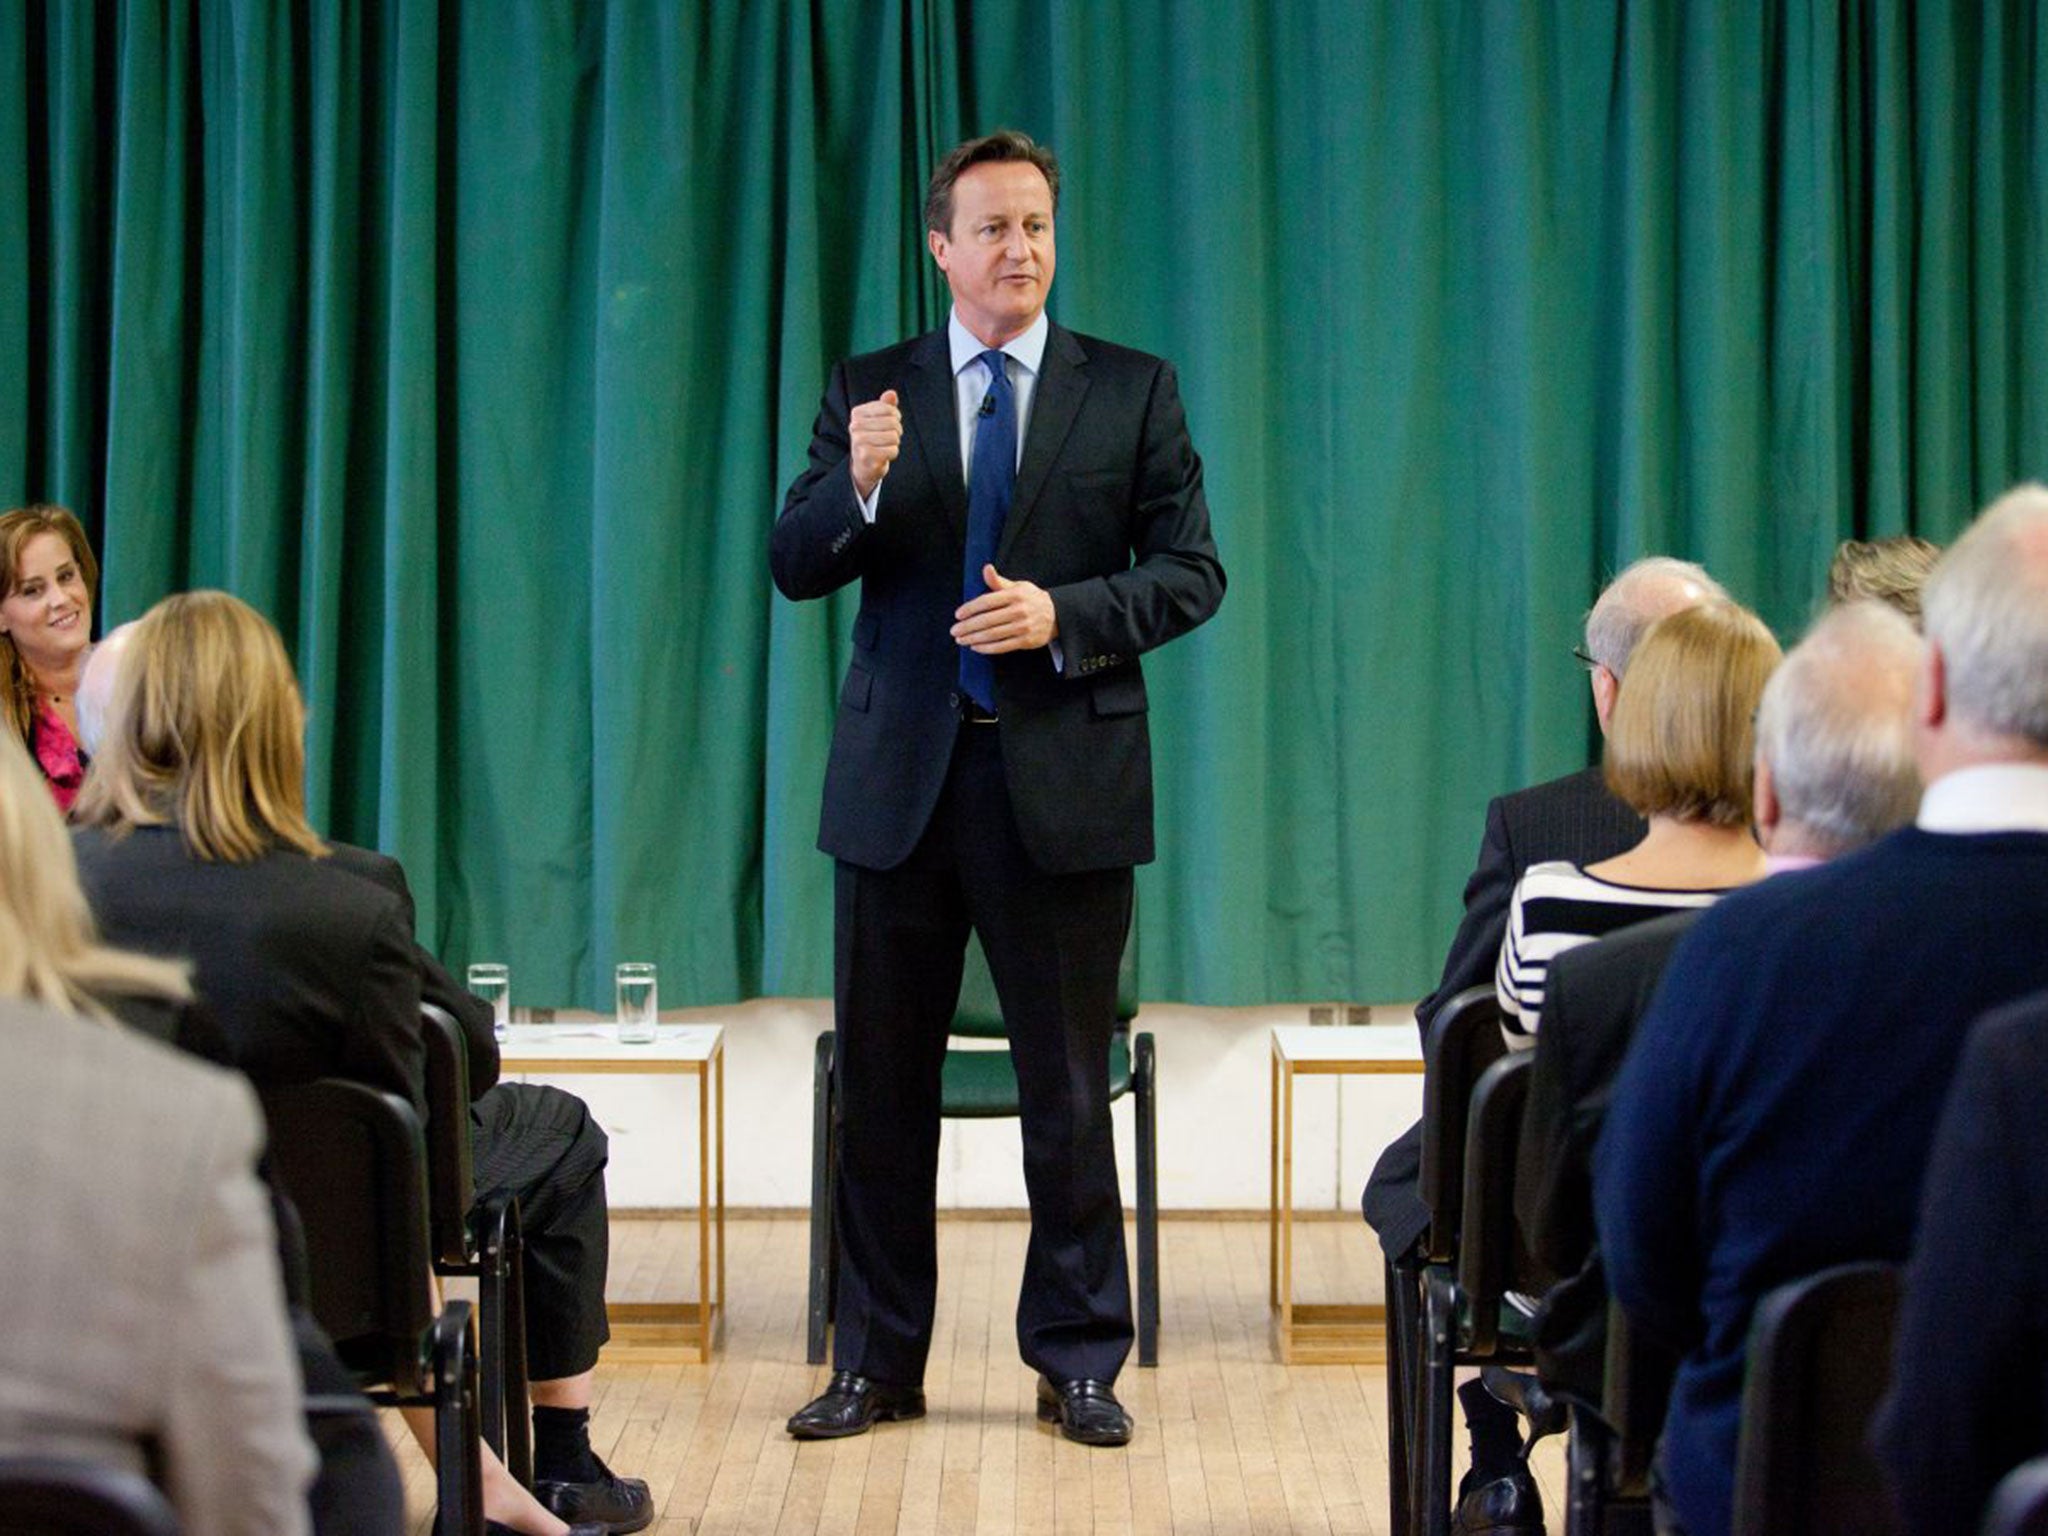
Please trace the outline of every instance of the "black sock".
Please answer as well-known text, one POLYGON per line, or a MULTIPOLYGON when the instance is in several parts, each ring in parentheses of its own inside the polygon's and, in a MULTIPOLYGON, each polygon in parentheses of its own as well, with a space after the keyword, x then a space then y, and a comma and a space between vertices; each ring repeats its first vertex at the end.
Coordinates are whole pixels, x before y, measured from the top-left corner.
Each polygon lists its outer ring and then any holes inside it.
POLYGON ((1520 1420, 1515 1410, 1492 1396, 1478 1378, 1460 1384, 1457 1394, 1464 1411, 1472 1445, 1472 1473, 1475 1485, 1507 1476, 1521 1469, 1520 1451, 1522 1440, 1520 1420))
POLYGON ((589 1410, 536 1406, 533 1410, 534 1442, 534 1474, 537 1480, 580 1483, 596 1481, 602 1473, 591 1450, 588 1433, 589 1410))

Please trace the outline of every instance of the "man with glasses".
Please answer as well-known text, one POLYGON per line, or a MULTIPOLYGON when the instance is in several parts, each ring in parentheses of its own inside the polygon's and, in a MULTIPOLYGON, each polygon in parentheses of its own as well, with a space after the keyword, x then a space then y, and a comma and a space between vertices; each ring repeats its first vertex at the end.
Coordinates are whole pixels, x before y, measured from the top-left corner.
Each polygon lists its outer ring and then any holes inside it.
MULTIPOLYGON (((1417 1004, 1416 1018, 1425 1040, 1439 1010, 1464 989, 1492 983, 1515 884, 1531 865, 1560 859, 1582 866, 1612 857, 1641 840, 1645 823, 1607 790, 1598 764, 1497 798, 1489 804, 1478 860, 1464 890, 1464 913, 1435 990, 1417 1004)), ((1587 669, 1596 718, 1604 737, 1631 653, 1652 624, 1670 614, 1728 594, 1698 565, 1667 557, 1649 557, 1628 566, 1602 592, 1586 617, 1583 643, 1571 652, 1587 669)), ((1520 1455, 1521 1435, 1513 1410, 1493 1399, 1476 1379, 1459 1389, 1473 1441, 1472 1468, 1460 1490, 1459 1533, 1541 1530, 1541 1501, 1520 1455)), ((1419 1190, 1421 1131, 1419 1122, 1384 1151, 1364 1190, 1362 1208, 1390 1260, 1398 1265, 1414 1251, 1429 1223, 1419 1190)))

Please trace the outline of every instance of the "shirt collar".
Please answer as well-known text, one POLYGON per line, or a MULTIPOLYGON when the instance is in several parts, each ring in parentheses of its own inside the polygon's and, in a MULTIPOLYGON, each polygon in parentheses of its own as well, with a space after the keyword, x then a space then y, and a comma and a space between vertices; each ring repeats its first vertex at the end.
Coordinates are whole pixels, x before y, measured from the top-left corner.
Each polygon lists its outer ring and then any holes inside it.
POLYGON ((2005 831, 2048 832, 2048 765, 2021 763, 1980 764, 1952 771, 1925 788, 1916 823, 1923 830, 1946 833, 1981 833, 2005 831))
MULTIPOLYGON (((1044 352, 1049 336, 1050 321, 1042 310, 1038 317, 1026 331, 1013 338, 1000 349, 1035 378, 1040 371, 1044 352)), ((948 336, 952 370, 956 376, 989 349, 966 328, 954 310, 949 317, 948 336)))

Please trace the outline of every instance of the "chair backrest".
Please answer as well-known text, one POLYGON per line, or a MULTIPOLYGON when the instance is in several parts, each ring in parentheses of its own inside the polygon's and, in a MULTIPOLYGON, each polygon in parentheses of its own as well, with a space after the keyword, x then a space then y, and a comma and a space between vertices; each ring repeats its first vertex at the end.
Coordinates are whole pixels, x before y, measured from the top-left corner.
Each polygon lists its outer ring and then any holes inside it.
POLYGON ((1462 1186, 1462 1213, 1456 1261, 1459 1289, 1468 1308, 1468 1353, 1490 1355, 1497 1344, 1501 1303, 1514 1277, 1517 1233, 1513 1196, 1521 1130, 1533 1053, 1521 1052, 1498 1057, 1485 1068, 1470 1096, 1462 1186))
MULTIPOLYGON (((963 980, 950 1033, 964 1038, 1006 1039, 1006 1031, 986 957, 978 935, 970 934, 963 970, 963 980)), ((1138 1013, 1137 970, 1138 930, 1134 911, 1119 967, 1117 994, 1117 1018, 1120 1024, 1128 1024, 1138 1013)))
POLYGON ((459 1265, 468 1262, 472 1248, 466 1218, 474 1199, 469 1080, 466 1043, 456 1019, 434 1004, 421 1003, 422 1033, 425 1049, 426 1137, 430 1236, 436 1260, 444 1264, 459 1265))
POLYGON ((1425 1046, 1425 1071, 1419 1194, 1430 1215, 1424 1255, 1432 1263, 1448 1263, 1455 1253, 1462 1208, 1464 1155, 1471 1097, 1482 1072, 1507 1051, 1500 1027, 1500 1007, 1491 985, 1461 991, 1432 1020, 1425 1046))
POLYGON ((140 1473, 70 1458, 24 1456, 0 1458, 0 1536, 179 1536, 180 1524, 166 1497, 140 1473))
POLYGON ((360 1374, 384 1380, 405 1394, 426 1394, 432 1387, 423 1374, 422 1340, 436 1313, 431 1289, 424 1133, 413 1107, 397 1096, 337 1078, 263 1091, 269 1126, 273 1164, 306 1232, 312 1311, 345 1362, 360 1374))
POLYGON ((1748 1340, 1734 1491, 1734 1536, 1796 1531, 1815 1536, 1852 1532, 1880 1536, 1897 1528, 1886 1485, 1865 1445, 1868 1423, 1889 1385, 1900 1272, 1897 1265, 1872 1262, 1838 1266, 1776 1288, 1764 1296, 1755 1310, 1748 1340))
POLYGON ((1982 1536, 2048 1536, 2048 1455, 2021 1464, 2006 1475, 1994 1491, 1988 1507, 1982 1536))

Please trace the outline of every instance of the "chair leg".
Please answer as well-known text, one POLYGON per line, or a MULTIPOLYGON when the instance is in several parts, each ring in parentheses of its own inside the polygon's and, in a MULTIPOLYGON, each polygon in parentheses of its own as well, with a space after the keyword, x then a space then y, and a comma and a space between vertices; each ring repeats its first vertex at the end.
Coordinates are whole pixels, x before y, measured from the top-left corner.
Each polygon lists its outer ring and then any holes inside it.
POLYGON ((1384 1271, 1388 1446, 1389 1536, 1411 1536, 1413 1525, 1414 1465, 1411 1438, 1415 1397, 1415 1339, 1418 1310, 1413 1266, 1386 1262, 1384 1271))
POLYGON ((431 1344, 434 1397, 438 1507, 435 1524, 436 1536, 484 1536, 478 1368, 472 1338, 472 1309, 466 1301, 450 1302, 433 1324, 431 1344))
POLYGON ((1156 1067, 1153 1035, 1147 1032, 1137 1034, 1133 1042, 1132 1080, 1136 1118, 1137 1281, 1138 1358, 1140 1367, 1156 1367, 1158 1360, 1158 1338, 1160 1303, 1158 1260, 1158 1202, 1156 1156, 1156 1067))
POLYGON ((1456 1301, 1454 1280, 1447 1269, 1432 1265, 1423 1271, 1424 1352, 1421 1426, 1419 1510, 1424 1536, 1450 1536, 1454 1377, 1456 1349, 1456 1301))
POLYGON ((509 1207, 503 1249, 506 1279, 505 1283, 503 1399, 505 1418, 505 1447, 502 1458, 509 1472, 524 1487, 533 1487, 530 1381, 526 1348, 526 1321, 523 1268, 523 1227, 516 1200, 509 1207))
POLYGON ((814 1106, 807 1342, 807 1364, 821 1365, 826 1357, 827 1331, 831 1315, 836 1264, 833 1206, 834 1193, 833 1098, 834 1033, 828 1030, 818 1036, 814 1062, 814 1106))
POLYGON ((473 1239, 478 1290, 476 1310, 480 1388, 480 1427, 483 1440, 501 1460, 505 1460, 506 1390, 504 1366, 507 1343, 504 1255, 505 1231, 505 1207, 499 1203, 473 1213, 473 1239))
POLYGON ((1610 1436, 1597 1417, 1575 1406, 1572 1410, 1567 1451, 1568 1501, 1566 1517, 1566 1536, 1604 1536, 1606 1523, 1606 1465, 1610 1436))

